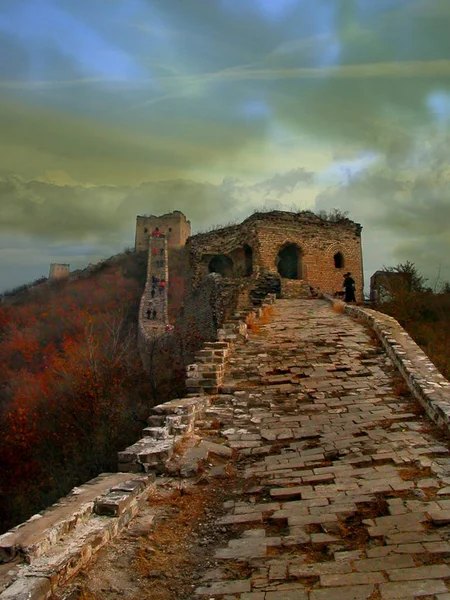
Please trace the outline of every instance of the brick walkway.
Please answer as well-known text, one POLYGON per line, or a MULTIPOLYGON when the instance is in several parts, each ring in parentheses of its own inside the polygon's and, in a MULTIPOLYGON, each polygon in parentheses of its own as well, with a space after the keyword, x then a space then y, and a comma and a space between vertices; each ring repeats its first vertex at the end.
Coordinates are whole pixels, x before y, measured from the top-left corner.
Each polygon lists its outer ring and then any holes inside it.
POLYGON ((450 600, 450 542, 450 468, 448 444, 409 395, 398 396, 402 385, 396 384, 388 358, 373 342, 363 325, 333 310, 323 301, 280 300, 275 305, 276 315, 259 335, 252 334, 248 343, 237 347, 227 368, 226 391, 208 412, 207 419, 223 423, 217 434, 239 453, 239 473, 245 481, 244 489, 225 505, 229 513, 220 522, 233 535, 227 546, 216 549, 217 568, 206 573, 196 591, 197 597, 251 600, 324 600, 405 599, 450 600), (239 565, 244 576, 230 580, 229 575, 239 565))

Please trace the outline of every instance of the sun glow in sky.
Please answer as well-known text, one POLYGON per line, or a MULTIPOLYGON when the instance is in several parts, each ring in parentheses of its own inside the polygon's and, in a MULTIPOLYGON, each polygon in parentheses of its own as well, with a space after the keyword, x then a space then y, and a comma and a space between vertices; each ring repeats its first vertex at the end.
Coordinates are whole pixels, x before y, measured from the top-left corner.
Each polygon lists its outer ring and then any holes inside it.
POLYGON ((110 255, 133 243, 136 214, 183 210, 196 230, 244 218, 260 207, 331 209, 337 207, 363 225, 365 279, 384 265, 411 259, 432 283, 440 268, 441 279, 450 280, 450 171, 448 161, 450 110, 450 5, 448 0, 84 0, 1 0, 0 11, 0 292, 48 273, 49 262, 70 262, 73 269, 110 255))

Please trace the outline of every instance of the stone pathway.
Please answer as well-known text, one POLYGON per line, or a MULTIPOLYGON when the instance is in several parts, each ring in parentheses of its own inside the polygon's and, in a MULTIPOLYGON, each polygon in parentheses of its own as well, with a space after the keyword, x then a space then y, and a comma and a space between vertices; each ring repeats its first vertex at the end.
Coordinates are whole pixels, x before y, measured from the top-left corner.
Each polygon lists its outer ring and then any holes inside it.
POLYGON ((250 600, 352 600, 401 599, 450 600, 450 467, 448 443, 394 376, 390 362, 362 324, 332 310, 325 301, 281 300, 275 304, 276 315, 259 335, 251 334, 248 343, 236 347, 227 369, 224 392, 208 413, 202 429, 214 422, 217 430, 216 441, 221 439, 238 453, 239 476, 245 481, 242 491, 224 505, 228 512, 218 521, 232 535, 228 545, 215 549, 215 568, 206 572, 193 597, 250 600), (244 574, 230 579, 230 572, 244 574))

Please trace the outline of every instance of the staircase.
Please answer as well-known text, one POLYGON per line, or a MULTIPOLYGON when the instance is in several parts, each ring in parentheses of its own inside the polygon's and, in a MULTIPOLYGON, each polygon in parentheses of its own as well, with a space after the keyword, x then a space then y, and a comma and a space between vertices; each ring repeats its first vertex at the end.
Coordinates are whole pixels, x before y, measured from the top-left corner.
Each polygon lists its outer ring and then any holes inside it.
POLYGON ((248 296, 250 300, 250 304, 253 306, 260 306, 262 302, 268 294, 276 294, 277 299, 281 297, 281 280, 278 274, 268 273, 267 274, 261 275, 255 280, 253 285, 250 290, 248 296))

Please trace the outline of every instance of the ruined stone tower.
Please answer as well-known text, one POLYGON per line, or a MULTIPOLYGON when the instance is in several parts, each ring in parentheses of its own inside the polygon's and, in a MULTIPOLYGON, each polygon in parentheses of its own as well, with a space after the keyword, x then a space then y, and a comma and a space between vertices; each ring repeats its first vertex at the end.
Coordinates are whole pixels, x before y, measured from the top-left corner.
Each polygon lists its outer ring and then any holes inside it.
POLYGON ((312 287, 326 293, 333 293, 342 289, 344 273, 351 272, 356 284, 356 296, 359 301, 363 298, 363 273, 361 235, 362 226, 346 218, 336 222, 331 222, 308 211, 293 213, 282 211, 274 211, 266 213, 255 213, 236 226, 231 226, 190 237, 186 245, 194 287, 210 273, 216 272, 227 278, 249 278, 259 275, 272 274, 280 279, 283 296, 296 295, 296 289, 312 287))

